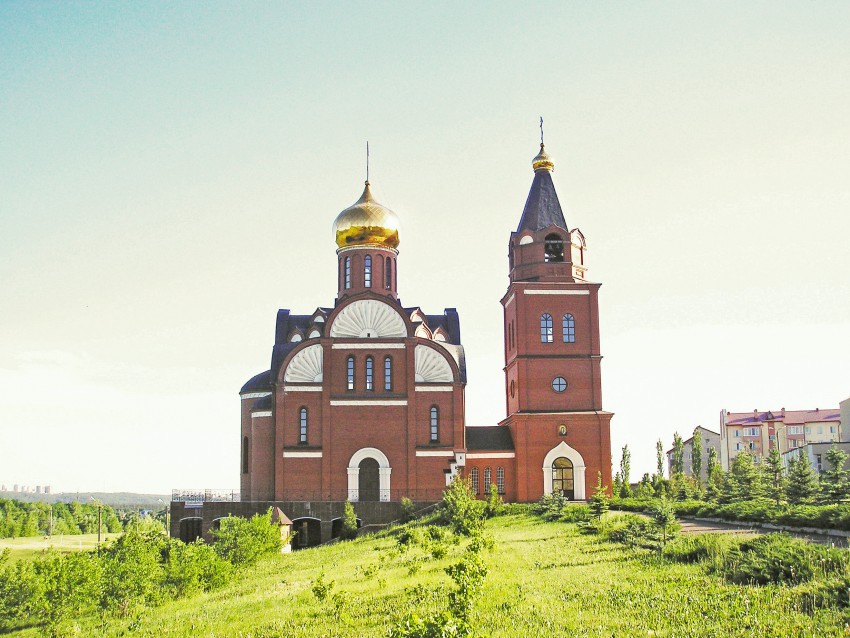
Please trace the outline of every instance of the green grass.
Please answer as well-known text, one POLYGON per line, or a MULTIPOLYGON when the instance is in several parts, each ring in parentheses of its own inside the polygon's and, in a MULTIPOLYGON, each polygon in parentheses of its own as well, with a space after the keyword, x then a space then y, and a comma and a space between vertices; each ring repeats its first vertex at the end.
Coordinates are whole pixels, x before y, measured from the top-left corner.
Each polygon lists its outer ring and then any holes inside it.
MULTIPOLYGON (((839 609, 823 609, 805 612, 804 595, 807 590, 801 587, 773 586, 761 587, 729 585, 697 564, 671 563, 646 550, 637 550, 578 533, 575 526, 518 515, 489 520, 486 530, 495 537, 496 548, 483 554, 490 571, 474 611, 473 622, 481 635, 497 637, 581 636, 605 638, 647 636, 686 637, 842 637, 848 617, 839 609)), ((442 569, 456 561, 466 544, 450 545, 447 557, 435 561, 419 546, 400 553, 394 536, 386 534, 275 557, 260 564, 246 578, 216 592, 168 604, 135 618, 110 620, 105 628, 97 620, 81 621, 79 635, 98 636, 267 638, 337 636, 382 636, 408 610, 426 618, 444 607, 451 582, 442 569), (311 589, 322 572, 325 582, 334 581, 327 598, 320 602, 311 589)), ((13 635, 37 636, 37 631, 30 629, 13 635)))
MULTIPOLYGON (((62 552, 71 552, 96 549, 97 543, 97 534, 88 534, 86 535, 67 535, 48 537, 43 536, 16 538, 0 538, 0 552, 7 548, 10 550, 10 560, 29 559, 52 547, 62 552)), ((103 534, 102 539, 104 543, 112 539, 116 538, 121 534, 103 534)))

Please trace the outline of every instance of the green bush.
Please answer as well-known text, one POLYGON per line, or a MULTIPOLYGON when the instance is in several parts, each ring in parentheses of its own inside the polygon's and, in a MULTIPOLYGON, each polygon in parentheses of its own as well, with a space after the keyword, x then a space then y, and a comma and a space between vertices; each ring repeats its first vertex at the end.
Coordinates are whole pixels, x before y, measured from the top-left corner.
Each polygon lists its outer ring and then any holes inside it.
POLYGON ((467 536, 479 533, 483 527, 484 521, 484 503, 476 499, 467 480, 457 476, 443 493, 442 506, 443 520, 448 523, 456 534, 467 536))
POLYGON ((824 546, 812 545, 805 541, 791 537, 785 534, 769 534, 745 541, 725 555, 722 563, 718 566, 718 570, 728 581, 739 584, 749 584, 764 585, 771 583, 788 583, 795 584, 809 581, 816 577, 826 577, 847 574, 848 558, 846 551, 824 546))
POLYGON ((358 531, 357 518, 352 505, 350 501, 346 501, 344 507, 340 532, 340 538, 343 540, 352 540, 357 537, 358 531))
POLYGON ((252 566, 264 555, 280 552, 282 545, 279 528, 271 522, 271 507, 265 515, 258 514, 249 519, 238 517, 230 517, 222 519, 219 530, 213 530, 214 547, 219 556, 227 560, 235 566, 252 566))

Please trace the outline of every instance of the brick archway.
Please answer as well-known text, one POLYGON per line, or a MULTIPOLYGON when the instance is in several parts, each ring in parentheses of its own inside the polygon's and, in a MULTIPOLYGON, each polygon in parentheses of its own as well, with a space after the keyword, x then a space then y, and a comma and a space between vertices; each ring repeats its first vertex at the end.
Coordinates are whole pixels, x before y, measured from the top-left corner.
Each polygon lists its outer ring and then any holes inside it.
POLYGON ((384 453, 376 448, 363 448, 354 453, 347 467, 348 483, 348 500, 354 502, 360 501, 360 463, 366 459, 372 459, 378 463, 379 485, 379 500, 385 502, 390 501, 390 476, 392 470, 388 459, 384 453))

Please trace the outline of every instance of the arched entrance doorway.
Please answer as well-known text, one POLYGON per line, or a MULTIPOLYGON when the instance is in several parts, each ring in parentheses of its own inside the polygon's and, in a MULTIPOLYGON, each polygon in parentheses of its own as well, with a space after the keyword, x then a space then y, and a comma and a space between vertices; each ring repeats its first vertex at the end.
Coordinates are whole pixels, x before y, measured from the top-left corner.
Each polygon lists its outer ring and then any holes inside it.
POLYGON ((293 549, 300 549, 315 546, 321 544, 321 520, 311 517, 302 517, 293 520, 292 530, 295 534, 293 541, 293 549))
POLYGON ((359 463, 359 501, 379 501, 380 497, 379 462, 373 458, 366 458, 359 463))
POLYGON ((182 542, 187 543, 191 543, 202 537, 202 527, 203 519, 200 517, 189 517, 179 520, 179 537, 182 542))
POLYGON ((347 467, 348 481, 348 500, 353 502, 362 501, 390 501, 390 478, 392 469, 385 454, 376 448, 363 448, 354 453, 347 467))
POLYGON ((564 457, 559 457, 554 461, 552 471, 552 493, 561 495, 570 500, 575 500, 574 479, 574 470, 572 462, 568 459, 564 457))
POLYGON ((582 456, 577 450, 569 446, 565 441, 561 441, 558 445, 550 450, 545 457, 543 463, 544 494, 552 494, 558 491, 573 500, 581 501, 586 499, 585 476, 586 467, 582 456), (568 494, 571 489, 572 495, 568 494))

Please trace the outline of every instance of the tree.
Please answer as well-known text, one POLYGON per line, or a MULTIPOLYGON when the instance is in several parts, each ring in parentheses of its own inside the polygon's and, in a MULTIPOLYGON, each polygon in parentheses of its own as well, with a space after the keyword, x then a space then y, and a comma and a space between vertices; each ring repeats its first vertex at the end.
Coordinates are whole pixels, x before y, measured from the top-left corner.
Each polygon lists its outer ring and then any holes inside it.
POLYGON ((350 501, 346 501, 344 507, 340 532, 340 538, 344 540, 351 540, 356 538, 358 527, 356 514, 350 501))
POLYGON ((443 492, 442 507, 445 519, 456 534, 468 536, 475 536, 483 530, 485 504, 477 500, 471 488, 470 481, 457 474, 447 489, 443 492))
POLYGON ((620 497, 623 485, 620 472, 616 472, 613 479, 612 493, 615 498, 620 497))
POLYGON ((784 470, 780 454, 776 445, 774 445, 765 459, 763 467, 767 491, 767 496, 773 500, 778 506, 785 495, 785 481, 784 470))
POLYGON ((706 470, 707 470, 706 493, 706 497, 710 500, 716 500, 721 494, 724 480, 723 471, 718 462, 717 456, 717 452, 715 448, 709 448, 706 470))
POLYGON ((798 458, 792 459, 789 465, 789 471, 786 491, 788 499, 791 504, 808 504, 813 502, 819 491, 819 483, 814 470, 811 466, 807 455, 801 453, 798 458))
POLYGON ((734 502, 759 498, 764 495, 764 487, 762 475, 756 466, 753 455, 745 451, 741 451, 731 464, 730 469, 726 476, 722 497, 723 502, 734 502))
POLYGON ((680 475, 684 473, 684 446, 682 437, 677 432, 674 433, 673 446, 673 456, 671 470, 671 478, 680 475))
POLYGON ((598 472, 597 483, 594 489, 594 492, 589 501, 589 505, 592 512, 597 519, 601 519, 602 515, 610 509, 610 498, 607 492, 607 487, 603 486, 601 472, 598 472))
POLYGON ((663 497, 653 509, 651 514, 654 521, 662 532, 662 547, 666 546, 667 534, 669 529, 676 521, 674 507, 663 497))
POLYGON ((632 496, 632 492, 630 482, 630 475, 631 455, 627 444, 622 449, 620 468, 620 473, 619 473, 621 481, 620 489, 616 493, 622 498, 628 498, 632 496))
POLYGON ((272 509, 270 507, 265 515, 256 514, 250 519, 232 516, 221 519, 220 528, 212 531, 214 542, 214 549, 219 556, 230 561, 234 566, 245 565, 250 566, 256 564, 261 557, 267 554, 280 552, 282 545, 282 540, 278 526, 271 522, 272 509))
POLYGON ((645 499, 652 498, 654 491, 651 478, 649 473, 644 473, 638 486, 636 493, 637 498, 645 499))
POLYGON ((662 479, 664 475, 663 446, 661 439, 659 439, 656 444, 657 476, 662 479))
POLYGON ((698 428, 694 433, 692 444, 692 472, 698 486, 701 485, 702 471, 702 446, 701 433, 698 428))
POLYGON ((848 488, 850 488, 850 473, 844 468, 848 457, 847 453, 833 443, 826 455, 826 460, 829 465, 827 469, 822 470, 820 479, 821 485, 821 497, 825 504, 840 503, 848 497, 848 488))

